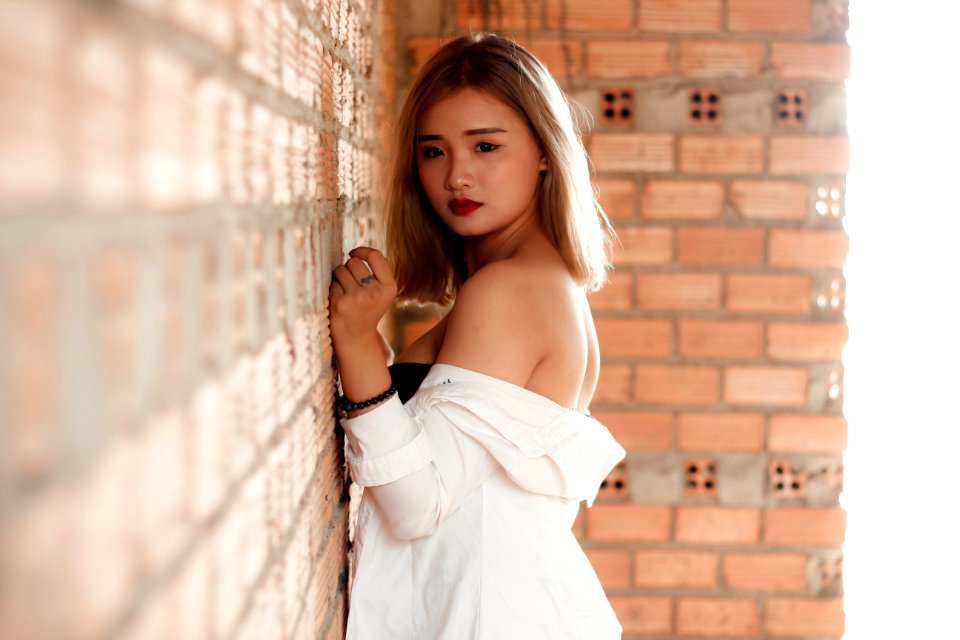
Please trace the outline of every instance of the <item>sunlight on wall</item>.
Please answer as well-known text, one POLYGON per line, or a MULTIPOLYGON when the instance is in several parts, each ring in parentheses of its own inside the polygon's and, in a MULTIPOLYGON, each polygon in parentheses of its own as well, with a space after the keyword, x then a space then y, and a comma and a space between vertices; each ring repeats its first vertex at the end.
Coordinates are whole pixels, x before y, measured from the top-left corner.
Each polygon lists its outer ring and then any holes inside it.
POLYGON ((845 225, 852 242, 846 270, 849 343, 845 353, 845 412, 850 423, 843 506, 848 512, 844 570, 847 640, 958 638, 956 608, 960 599, 960 447, 960 235, 960 104, 956 67, 960 57, 959 10, 954 3, 940 0, 909 2, 850 0, 852 63, 848 99, 851 157, 845 225))

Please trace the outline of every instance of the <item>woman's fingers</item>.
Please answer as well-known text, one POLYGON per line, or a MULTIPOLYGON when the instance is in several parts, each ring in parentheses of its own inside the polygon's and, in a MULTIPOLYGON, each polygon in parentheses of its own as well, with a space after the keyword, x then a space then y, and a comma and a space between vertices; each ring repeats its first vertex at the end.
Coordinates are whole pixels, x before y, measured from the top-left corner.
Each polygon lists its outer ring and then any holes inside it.
POLYGON ((350 251, 350 256, 363 260, 372 272, 373 276, 380 282, 384 284, 392 284, 394 281, 392 268, 388 259, 379 250, 369 247, 358 247, 350 251))
POLYGON ((344 265, 339 265, 333 269, 333 276, 334 280, 331 285, 338 284, 342 289, 343 293, 348 293, 356 289, 360 286, 350 270, 344 265))
POLYGON ((352 257, 345 263, 347 268, 357 283, 363 286, 370 284, 375 277, 372 273, 366 262, 358 257, 352 257))

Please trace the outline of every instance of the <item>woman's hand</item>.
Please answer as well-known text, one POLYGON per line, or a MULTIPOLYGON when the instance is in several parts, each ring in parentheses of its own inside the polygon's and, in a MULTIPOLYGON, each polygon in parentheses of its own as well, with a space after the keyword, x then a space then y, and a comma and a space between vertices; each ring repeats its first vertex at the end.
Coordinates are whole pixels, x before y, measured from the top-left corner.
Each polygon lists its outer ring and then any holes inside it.
POLYGON ((383 315, 387 312, 397 293, 397 287, 389 260, 379 251, 369 247, 357 247, 349 252, 350 259, 334 269, 329 299, 331 335, 335 350, 340 354, 347 354, 356 347, 376 344, 378 349, 382 349, 383 339, 378 333, 377 326, 383 315))

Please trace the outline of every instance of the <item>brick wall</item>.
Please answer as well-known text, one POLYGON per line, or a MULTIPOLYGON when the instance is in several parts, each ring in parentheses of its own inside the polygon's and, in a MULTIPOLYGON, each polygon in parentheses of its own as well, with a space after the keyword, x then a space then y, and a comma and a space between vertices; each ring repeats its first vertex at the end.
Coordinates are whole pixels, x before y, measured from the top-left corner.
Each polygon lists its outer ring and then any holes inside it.
POLYGON ((332 268, 344 248, 376 234, 377 184, 395 99, 395 9, 391 0, 277 0, 196 2, 0 0, 0 389, 0 635, 7 639, 164 638, 340 638, 346 609, 346 510, 341 433, 333 429, 331 355, 324 302, 332 268))
MULTIPOLYGON (((592 409, 629 451, 626 461, 607 478, 600 502, 581 514, 575 529, 601 578, 629 638, 842 636, 844 628, 840 553, 846 518, 838 503, 847 430, 842 410, 843 369, 840 358, 846 339, 843 268, 848 241, 841 225, 847 157, 844 82, 848 69, 845 3, 838 0, 541 0, 461 1, 424 6, 407 40, 411 70, 437 48, 440 36, 484 28, 512 35, 542 58, 573 97, 588 108, 596 122, 588 140, 601 199, 621 238, 611 283, 592 299, 604 359, 600 385, 592 409)), ((408 343, 434 321, 420 317, 403 328, 408 343)))

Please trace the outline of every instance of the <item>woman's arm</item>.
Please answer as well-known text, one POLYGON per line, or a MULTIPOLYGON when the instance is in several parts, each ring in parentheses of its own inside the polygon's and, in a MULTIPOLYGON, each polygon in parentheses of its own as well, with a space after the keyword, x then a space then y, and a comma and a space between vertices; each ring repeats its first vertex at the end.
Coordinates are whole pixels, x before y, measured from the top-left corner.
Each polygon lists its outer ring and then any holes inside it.
MULTIPOLYGON (((384 351, 384 341, 376 327, 396 296, 397 288, 389 262, 378 250, 367 247, 358 247, 349 252, 350 257, 346 263, 334 269, 329 300, 331 335, 343 392, 348 399, 357 402, 372 398, 385 391, 392 385, 384 351)), ((366 407, 350 413, 357 416, 371 409, 366 407)))
MULTIPOLYGON (((429 410, 418 425, 395 397, 380 405, 355 413, 343 422, 349 440, 353 467, 358 483, 365 484, 396 535, 408 539, 430 534, 458 507, 461 501, 496 470, 497 464, 481 445, 461 432, 436 411, 429 410)), ((448 321, 441 356, 446 352, 447 362, 522 385, 540 358, 536 352, 537 340, 529 334, 529 319, 523 308, 523 289, 510 281, 510 270, 485 268, 464 285, 448 321)), ((366 275, 360 264, 349 262, 335 271, 338 283, 347 279, 342 293, 331 294, 331 326, 345 393, 355 401, 378 394, 389 385, 389 374, 380 355, 375 358, 375 313, 382 299, 362 289, 359 279, 366 275), (387 382, 362 388, 365 366, 372 371, 382 369, 387 382), (369 396, 352 396, 360 389, 369 396)), ((380 283, 394 284, 382 270, 390 264, 375 250, 353 250, 351 257, 365 260, 380 283)))

